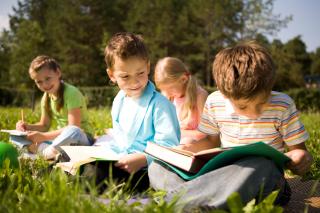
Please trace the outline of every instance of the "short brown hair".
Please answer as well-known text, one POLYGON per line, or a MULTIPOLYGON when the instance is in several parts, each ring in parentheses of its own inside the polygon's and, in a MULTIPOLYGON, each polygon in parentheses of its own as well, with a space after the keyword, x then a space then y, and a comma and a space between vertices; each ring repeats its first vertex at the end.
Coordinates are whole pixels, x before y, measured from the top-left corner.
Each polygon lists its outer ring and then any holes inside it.
POLYGON ((112 68, 113 64, 114 66, 115 57, 119 57, 120 59, 125 60, 132 57, 135 57, 143 59, 147 61, 149 61, 149 57, 147 49, 145 45, 141 36, 133 34, 133 33, 126 32, 122 32, 116 34, 111 38, 106 47, 104 52, 105 54, 105 61, 108 68, 112 68))
POLYGON ((223 95, 229 98, 237 100, 240 99, 251 99, 262 94, 268 95, 271 91, 275 80, 275 66, 270 55, 266 49, 253 41, 250 41, 231 48, 227 48, 221 51, 217 54, 213 63, 213 74, 218 90, 220 90, 223 95))
POLYGON ((29 74, 31 75, 34 73, 36 73, 43 69, 47 69, 55 71, 60 70, 60 66, 59 65, 56 61, 56 60, 48 56, 44 55, 40 55, 33 59, 33 60, 30 65, 29 70, 29 74))

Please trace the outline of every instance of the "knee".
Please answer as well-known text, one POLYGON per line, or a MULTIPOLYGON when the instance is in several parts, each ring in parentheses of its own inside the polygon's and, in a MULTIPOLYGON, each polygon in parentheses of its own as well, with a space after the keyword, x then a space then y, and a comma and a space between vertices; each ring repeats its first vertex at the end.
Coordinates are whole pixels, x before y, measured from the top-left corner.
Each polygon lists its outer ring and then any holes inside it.
POLYGON ((69 125, 64 128, 62 133, 67 133, 73 135, 77 135, 81 134, 82 130, 77 126, 73 125, 69 125))

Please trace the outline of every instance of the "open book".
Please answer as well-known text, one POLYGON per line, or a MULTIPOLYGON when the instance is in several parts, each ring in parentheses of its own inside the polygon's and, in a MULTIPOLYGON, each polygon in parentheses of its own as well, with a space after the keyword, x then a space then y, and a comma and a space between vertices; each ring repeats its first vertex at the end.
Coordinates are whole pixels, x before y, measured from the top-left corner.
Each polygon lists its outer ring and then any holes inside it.
POLYGON ((56 166, 67 172, 68 172, 73 175, 75 175, 80 166, 85 164, 99 160, 108 161, 118 161, 122 155, 116 153, 107 146, 61 146, 61 148, 70 159, 70 161, 69 162, 65 162, 57 163, 56 166))
POLYGON ((172 147, 166 147, 158 145, 157 144, 148 142, 145 152, 150 155, 154 157, 162 163, 165 164, 172 169, 185 180, 190 180, 215 169, 225 166, 234 162, 242 158, 250 156, 260 156, 268 158, 274 161, 279 168, 283 168, 290 159, 285 155, 272 147, 262 142, 259 142, 247 145, 240 146, 229 148, 218 148, 206 150, 196 153, 186 151, 177 149, 172 147))
POLYGON ((148 142, 145 151, 148 154, 156 158, 164 161, 182 169, 189 172, 194 173, 198 172, 204 164, 210 160, 210 159, 219 154, 228 148, 224 149, 220 148, 215 148, 207 150, 205 150, 195 153, 189 151, 178 149, 174 147, 167 147, 156 144, 157 143, 148 142))
POLYGON ((28 133, 24 131, 14 130, 7 130, 1 129, 0 131, 5 133, 9 133, 10 135, 10 139, 9 137, 10 142, 11 142, 19 148, 22 148, 31 144, 33 143, 26 138, 26 137, 28 133))

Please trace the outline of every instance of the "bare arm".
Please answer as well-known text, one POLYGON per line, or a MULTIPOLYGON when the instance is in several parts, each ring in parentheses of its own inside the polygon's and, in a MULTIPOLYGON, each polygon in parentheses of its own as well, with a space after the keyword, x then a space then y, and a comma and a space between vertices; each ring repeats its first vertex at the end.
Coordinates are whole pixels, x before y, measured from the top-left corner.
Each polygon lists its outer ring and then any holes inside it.
MULTIPOLYGON (((28 134, 28 139, 36 143, 40 143, 44 141, 48 141, 52 140, 62 133, 63 128, 60 129, 47 132, 43 132, 35 131, 28 134)), ((76 109, 69 110, 68 113, 68 125, 72 125, 80 127, 81 121, 81 112, 80 108, 74 108, 76 109)), ((41 123, 42 119, 41 119, 39 123, 41 123)), ((46 119, 44 116, 44 120, 46 119)))
MULTIPOLYGON (((207 98, 208 94, 206 90, 201 89, 199 93, 198 92, 197 101, 198 119, 198 121, 200 121, 201 115, 207 98)), ((203 133, 196 129, 195 130, 183 129, 182 127, 181 131, 181 135, 184 137, 187 137, 192 138, 196 140, 199 140, 205 137, 207 135, 203 133)))
POLYGON ((121 158, 115 165, 116 166, 128 172, 129 173, 133 173, 137 171, 146 166, 147 166, 147 160, 145 155, 141 153, 132 153, 134 154, 129 154, 121 158))
POLYGON ((292 160, 288 166, 289 169, 293 171, 292 172, 296 174, 301 175, 305 174, 310 168, 313 162, 313 158, 309 152, 308 152, 304 142, 300 144, 291 146, 288 146, 289 151, 286 153, 285 154, 292 160))
POLYGON ((193 152, 198 152, 204 150, 213 148, 220 147, 220 139, 219 135, 208 135, 202 139, 201 140, 186 144, 182 145, 179 146, 179 148, 193 152))

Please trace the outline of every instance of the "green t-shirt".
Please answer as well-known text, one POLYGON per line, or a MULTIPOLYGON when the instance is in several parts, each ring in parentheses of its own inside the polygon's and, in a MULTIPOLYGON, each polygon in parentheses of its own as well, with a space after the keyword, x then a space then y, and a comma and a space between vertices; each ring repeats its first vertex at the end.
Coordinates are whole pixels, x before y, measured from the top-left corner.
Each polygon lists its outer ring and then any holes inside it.
MULTIPOLYGON (((94 136, 94 132, 88 118, 88 113, 85 99, 81 92, 75 87, 69 84, 65 83, 64 84, 64 105, 59 112, 56 109, 57 101, 50 97, 50 106, 52 114, 52 120, 56 121, 59 129, 64 127, 68 125, 68 111, 76 108, 80 108, 81 110, 81 127, 85 132, 94 136)), ((45 94, 44 94, 41 101, 41 107, 42 113, 45 113, 45 94)))

